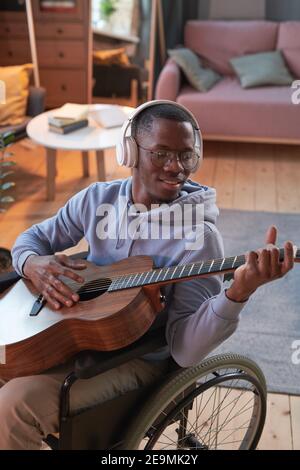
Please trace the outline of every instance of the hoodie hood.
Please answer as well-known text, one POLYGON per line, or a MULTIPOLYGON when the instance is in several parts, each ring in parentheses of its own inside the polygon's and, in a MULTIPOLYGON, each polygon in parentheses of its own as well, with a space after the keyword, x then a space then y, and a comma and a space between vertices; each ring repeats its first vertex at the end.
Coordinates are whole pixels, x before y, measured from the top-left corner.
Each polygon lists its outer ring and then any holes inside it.
POLYGON ((153 204, 149 211, 143 204, 133 204, 132 197, 132 178, 129 178, 121 183, 117 205, 117 214, 118 224, 115 248, 120 249, 130 241, 129 255, 131 255, 134 244, 136 245, 138 237, 141 241, 141 245, 145 245, 145 241, 152 242, 157 246, 157 240, 168 240, 170 244, 173 240, 181 239, 198 241, 196 245, 192 245, 188 244, 188 246, 200 247, 204 242, 205 223, 215 224, 219 212, 216 203, 216 193, 215 189, 204 186, 191 180, 186 181, 177 199, 169 203, 157 204, 153 204))
MULTIPOLYGON (((167 204, 170 208, 175 204, 204 204, 204 220, 211 223, 215 224, 219 213, 216 203, 216 191, 215 189, 198 183, 188 179, 184 184, 180 193, 180 196, 175 200, 167 204)), ((132 190, 132 179, 131 177, 124 181, 123 182, 124 186, 121 188, 120 195, 126 196, 127 206, 133 205, 131 188, 132 190)), ((145 211, 146 213, 151 211, 145 211)))

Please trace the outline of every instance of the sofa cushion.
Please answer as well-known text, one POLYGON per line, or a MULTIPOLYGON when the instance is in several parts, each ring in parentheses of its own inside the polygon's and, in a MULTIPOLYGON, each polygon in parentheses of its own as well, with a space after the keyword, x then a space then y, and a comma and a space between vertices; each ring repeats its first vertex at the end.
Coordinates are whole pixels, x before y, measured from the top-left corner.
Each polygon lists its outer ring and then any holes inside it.
POLYGON ((264 21, 201 21, 193 20, 187 22, 185 26, 185 37, 184 41, 185 47, 189 48, 196 52, 200 57, 204 59, 203 65, 211 68, 223 75, 233 75, 234 72, 229 62, 231 58, 254 53, 275 50, 277 38, 278 24, 274 22, 264 21))
POLYGON ((197 118, 203 134, 210 135, 247 137, 260 138, 295 139, 300 140, 300 106, 291 104, 291 87, 263 87, 247 89, 242 89, 237 78, 226 77, 219 82, 207 93, 200 93, 187 86, 182 88, 177 100, 181 104, 187 107, 197 118))
POLYGON ((114 64, 126 67, 130 65, 130 62, 125 50, 125 48, 117 48, 119 49, 99 50, 94 50, 93 53, 93 63, 95 63, 101 65, 105 65, 109 66, 114 64))
POLYGON ((287 64, 293 74, 296 78, 300 79, 300 22, 284 22, 279 24, 279 29, 277 45, 277 49, 281 50, 287 64))
POLYGON ((4 82, 5 86, 5 104, 0 104, 0 126, 12 126, 21 124, 25 117, 29 92, 29 86, 30 76, 32 69, 32 64, 24 64, 24 65, 0 67, 0 80, 4 82))
POLYGON ((294 80, 284 62, 281 52, 278 49, 277 51, 267 52, 247 55, 231 59, 230 62, 239 78, 243 88, 248 88, 266 85, 291 85, 294 80))
POLYGON ((169 55, 179 66, 183 72, 186 77, 188 81, 193 87, 199 91, 204 92, 209 90, 215 83, 221 79, 221 76, 212 70, 210 69, 203 68, 201 64, 201 60, 199 58, 194 52, 189 49, 185 48, 178 48, 173 50, 168 50, 169 55))

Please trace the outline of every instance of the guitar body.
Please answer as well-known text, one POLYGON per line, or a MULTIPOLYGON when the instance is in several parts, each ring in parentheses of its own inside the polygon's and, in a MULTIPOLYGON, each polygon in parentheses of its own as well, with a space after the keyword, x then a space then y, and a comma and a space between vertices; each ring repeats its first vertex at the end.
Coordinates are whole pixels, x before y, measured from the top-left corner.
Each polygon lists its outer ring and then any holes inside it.
MULTIPOLYGON (((136 287, 113 292, 105 291, 98 292, 99 295, 89 300, 81 300, 71 308, 63 307, 57 311, 50 309, 46 304, 37 316, 29 316, 31 309, 39 294, 30 281, 24 279, 17 282, 0 302, 0 377, 7 380, 16 377, 36 374, 63 362, 82 350, 110 351, 122 348, 134 342, 146 332, 163 306, 160 302, 159 287, 136 287)), ((153 262, 151 258, 146 256, 135 256, 121 261, 109 266, 97 266, 87 261, 87 267, 82 273, 86 284, 97 279, 107 280, 122 275, 144 272, 153 269, 153 262)), ((65 283, 74 286, 75 282, 67 278, 62 278, 65 283)), ((79 290, 82 284, 76 284, 79 290)))

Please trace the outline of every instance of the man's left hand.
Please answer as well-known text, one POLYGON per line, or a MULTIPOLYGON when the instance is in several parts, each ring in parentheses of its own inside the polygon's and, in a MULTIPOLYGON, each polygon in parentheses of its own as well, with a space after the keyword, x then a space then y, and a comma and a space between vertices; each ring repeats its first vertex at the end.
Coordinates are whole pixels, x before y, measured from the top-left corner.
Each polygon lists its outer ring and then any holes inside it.
POLYGON ((231 300, 239 302, 246 301, 249 297, 259 286, 282 277, 293 268, 294 261, 293 246, 292 242, 287 241, 284 246, 284 257, 283 261, 279 261, 279 249, 275 246, 277 235, 277 230, 275 226, 271 226, 268 230, 266 236, 266 247, 255 251, 251 251, 246 254, 246 263, 235 270, 234 281, 230 287, 226 292, 226 296, 231 300))

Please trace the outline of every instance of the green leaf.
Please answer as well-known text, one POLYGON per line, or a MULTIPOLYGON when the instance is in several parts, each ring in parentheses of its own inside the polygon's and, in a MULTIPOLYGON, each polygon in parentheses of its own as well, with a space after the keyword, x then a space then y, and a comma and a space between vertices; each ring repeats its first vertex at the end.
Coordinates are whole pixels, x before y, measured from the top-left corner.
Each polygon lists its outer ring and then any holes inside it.
POLYGON ((4 191, 11 188, 11 187, 15 186, 15 183, 13 182, 4 182, 6 183, 0 184, 0 188, 3 192, 4 191))
POLYGON ((13 171, 8 171, 1 174, 0 172, 0 179, 4 179, 6 177, 11 174, 15 174, 14 173, 13 171))
POLYGON ((14 202, 14 198, 10 196, 7 196, 0 198, 0 202, 3 203, 10 203, 14 202))
POLYGON ((16 165, 16 162, 10 161, 5 161, 7 162, 2 161, 2 163, 0 160, 0 166, 5 167, 16 165))

